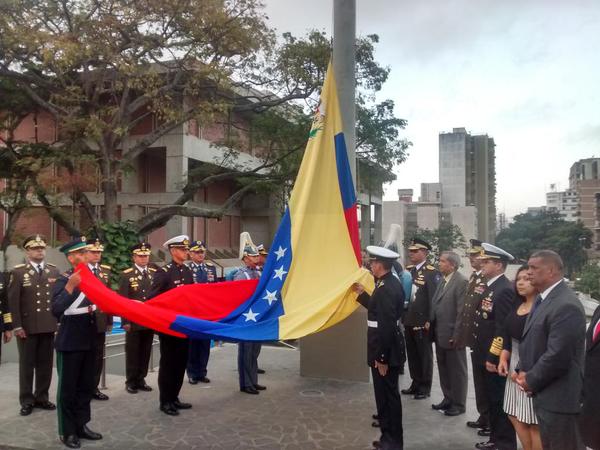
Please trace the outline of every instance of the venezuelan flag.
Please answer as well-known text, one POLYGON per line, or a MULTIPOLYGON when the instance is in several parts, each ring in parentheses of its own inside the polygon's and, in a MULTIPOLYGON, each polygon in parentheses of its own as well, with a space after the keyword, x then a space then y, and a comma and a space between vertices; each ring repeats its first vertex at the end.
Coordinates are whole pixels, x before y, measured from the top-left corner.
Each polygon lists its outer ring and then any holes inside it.
POLYGON ((267 341, 299 338, 325 329, 343 320, 357 308, 356 296, 351 287, 354 282, 359 282, 373 290, 373 279, 370 273, 361 267, 361 258, 356 210, 356 198, 346 151, 334 73, 330 64, 323 88, 319 106, 315 114, 305 153, 289 203, 273 242, 260 280, 252 280, 184 286, 170 291, 144 303, 132 301, 119 296, 106 288, 94 277, 86 266, 81 266, 83 292, 103 310, 164 333, 195 338, 209 338, 231 340, 267 341))

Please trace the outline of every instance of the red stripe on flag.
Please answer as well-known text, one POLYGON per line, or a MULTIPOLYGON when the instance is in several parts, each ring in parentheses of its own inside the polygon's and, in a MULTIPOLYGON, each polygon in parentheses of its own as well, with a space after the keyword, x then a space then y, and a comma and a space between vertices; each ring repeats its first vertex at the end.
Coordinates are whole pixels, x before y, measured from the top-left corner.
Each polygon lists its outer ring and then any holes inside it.
POLYGON ((344 213, 350 237, 357 261, 359 266, 363 265, 362 264, 362 257, 360 244, 358 224, 357 213, 357 207, 356 203, 349 208, 344 211, 344 213))

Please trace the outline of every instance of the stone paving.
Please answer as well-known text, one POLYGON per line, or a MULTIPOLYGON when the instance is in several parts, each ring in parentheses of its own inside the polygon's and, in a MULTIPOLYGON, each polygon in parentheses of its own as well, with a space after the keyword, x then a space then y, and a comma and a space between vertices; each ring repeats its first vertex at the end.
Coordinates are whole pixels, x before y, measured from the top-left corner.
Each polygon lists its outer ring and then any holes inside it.
MULTIPOLYGON (((184 411, 177 417, 166 416, 158 410, 157 373, 151 373, 146 380, 155 390, 149 393, 128 394, 124 389, 124 377, 107 375, 109 402, 92 402, 91 429, 103 433, 104 439, 98 442, 82 441, 82 448, 187 450, 194 449, 228 450, 232 449, 299 450, 324 449, 370 449, 372 440, 378 437, 378 430, 371 427, 371 415, 374 411, 372 384, 303 378, 299 376, 299 351, 274 347, 263 347, 259 362, 267 372, 258 381, 269 388, 256 397, 238 391, 235 344, 213 349, 209 365, 210 384, 193 386, 185 382, 180 399, 193 403, 193 409, 184 411)), ((432 410, 430 404, 441 400, 436 376, 432 399, 419 401, 403 396, 405 450, 450 449, 455 450, 472 449, 475 442, 483 440, 465 426, 466 420, 475 418, 473 395, 470 391, 467 414, 450 418, 432 410)), ((0 364, 0 449, 64 449, 56 435, 56 413, 36 410, 28 417, 19 416, 17 372, 17 363, 0 364)), ((402 387, 410 384, 408 374, 401 377, 402 387)), ((56 378, 53 378, 51 400, 55 398, 56 378)))

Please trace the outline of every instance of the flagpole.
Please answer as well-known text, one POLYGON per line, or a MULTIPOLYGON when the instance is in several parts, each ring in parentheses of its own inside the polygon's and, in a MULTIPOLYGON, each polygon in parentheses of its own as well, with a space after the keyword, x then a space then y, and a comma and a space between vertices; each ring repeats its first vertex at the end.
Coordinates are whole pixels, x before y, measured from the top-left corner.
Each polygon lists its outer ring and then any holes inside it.
POLYGON ((356 0, 333 0, 333 65, 337 83, 339 100, 341 112, 343 129, 354 187, 357 188, 356 181, 355 132, 356 109, 355 104, 355 52, 356 30, 356 0))

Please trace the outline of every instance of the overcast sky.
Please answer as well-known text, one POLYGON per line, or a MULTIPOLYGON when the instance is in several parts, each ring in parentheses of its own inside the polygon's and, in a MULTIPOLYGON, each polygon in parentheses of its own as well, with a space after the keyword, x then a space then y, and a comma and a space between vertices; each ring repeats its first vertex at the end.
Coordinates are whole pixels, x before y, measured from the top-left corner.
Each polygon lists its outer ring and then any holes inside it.
MULTIPOLYGON (((497 210, 512 216, 530 207, 545 204, 545 193, 552 182, 567 189, 569 167, 578 159, 600 155, 600 1, 596 0, 372 0, 357 0, 357 34, 362 35, 377 33, 381 38, 375 55, 380 64, 391 67, 391 75, 378 99, 391 98, 396 102, 396 115, 409 121, 404 135, 414 143, 407 161, 396 169, 398 181, 387 186, 385 199, 395 199, 398 187, 415 188, 415 197, 419 196, 420 182, 438 182, 438 133, 462 126, 474 134, 489 134, 496 142, 497 210)), ((332 0, 265 0, 271 23, 279 32, 290 31, 294 34, 304 34, 309 28, 332 31, 332 0)))

